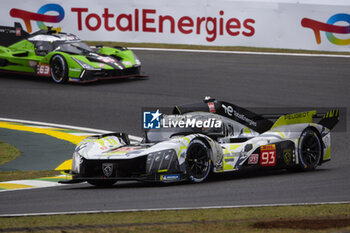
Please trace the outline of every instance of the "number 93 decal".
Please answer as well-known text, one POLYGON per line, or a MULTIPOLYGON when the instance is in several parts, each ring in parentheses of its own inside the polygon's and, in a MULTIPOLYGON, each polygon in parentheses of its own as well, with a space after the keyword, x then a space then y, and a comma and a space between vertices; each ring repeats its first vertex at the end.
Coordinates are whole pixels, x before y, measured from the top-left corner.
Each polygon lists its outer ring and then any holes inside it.
POLYGON ((276 149, 274 144, 270 145, 266 145, 261 147, 260 154, 260 164, 263 166, 275 166, 276 164, 276 149))

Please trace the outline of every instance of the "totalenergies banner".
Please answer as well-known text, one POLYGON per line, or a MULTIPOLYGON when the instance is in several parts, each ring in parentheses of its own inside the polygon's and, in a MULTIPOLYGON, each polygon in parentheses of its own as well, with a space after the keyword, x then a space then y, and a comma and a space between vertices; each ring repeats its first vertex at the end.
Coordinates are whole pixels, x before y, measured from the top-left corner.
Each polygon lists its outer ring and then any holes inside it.
POLYGON ((97 1, 77 0, 37 1, 23 0, 3 0, 0 12, 1 25, 13 26, 15 22, 20 22, 23 28, 30 33, 44 28, 48 25, 55 27, 61 27, 63 31, 75 34, 84 40, 97 41, 140 42, 226 46, 241 46, 298 49, 334 51, 345 51, 350 52, 350 1, 324 1, 294 1, 290 0, 278 1, 194 0, 130 0, 126 1, 118 0, 101 0, 97 1))

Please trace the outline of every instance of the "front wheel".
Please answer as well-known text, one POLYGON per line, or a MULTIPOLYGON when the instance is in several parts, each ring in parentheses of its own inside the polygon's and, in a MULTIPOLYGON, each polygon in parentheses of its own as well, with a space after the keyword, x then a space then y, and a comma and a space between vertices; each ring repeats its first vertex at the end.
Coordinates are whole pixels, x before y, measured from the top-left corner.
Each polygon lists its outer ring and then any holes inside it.
POLYGON ((62 56, 57 54, 52 57, 50 64, 51 74, 52 80, 56 83, 65 83, 68 79, 68 68, 67 64, 65 60, 62 56))
POLYGON ((208 176, 211 169, 210 153, 208 147, 201 140, 195 139, 190 143, 188 148, 185 162, 186 166, 186 172, 190 181, 197 183, 204 181, 207 177, 208 176))
POLYGON ((322 154, 322 144, 320 138, 314 129, 310 128, 306 128, 302 133, 299 142, 298 148, 300 164, 300 168, 303 170, 314 170, 320 162, 322 154))

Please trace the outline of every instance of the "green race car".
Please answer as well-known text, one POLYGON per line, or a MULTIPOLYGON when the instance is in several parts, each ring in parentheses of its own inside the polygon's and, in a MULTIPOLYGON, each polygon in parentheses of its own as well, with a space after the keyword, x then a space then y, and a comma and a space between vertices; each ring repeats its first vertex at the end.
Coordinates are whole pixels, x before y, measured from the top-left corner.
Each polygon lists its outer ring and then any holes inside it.
POLYGON ((10 73, 19 73, 40 76, 44 76, 51 77, 53 81, 57 83, 74 82, 90 82, 102 79, 107 79, 133 77, 147 77, 141 74, 141 62, 133 52, 127 48, 123 47, 109 47, 97 46, 93 48, 87 45, 76 36, 72 34, 59 32, 59 30, 50 28, 30 34, 24 31, 19 23, 15 23, 15 27, 8 27, 0 26, 0 71, 10 73))

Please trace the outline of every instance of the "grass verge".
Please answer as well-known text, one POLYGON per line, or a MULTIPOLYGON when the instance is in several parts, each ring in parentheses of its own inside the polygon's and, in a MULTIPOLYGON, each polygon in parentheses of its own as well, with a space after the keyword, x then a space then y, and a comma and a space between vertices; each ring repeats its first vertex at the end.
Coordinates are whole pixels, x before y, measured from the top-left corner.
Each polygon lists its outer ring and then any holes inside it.
POLYGON ((0 231, 10 232, 15 231, 46 232, 181 232, 185 233, 200 232, 283 232, 323 232, 346 231, 350 231, 350 204, 333 204, 331 205, 289 206, 271 207, 228 208, 220 209, 194 210, 158 211, 124 212, 116 213, 85 214, 67 215, 38 216, 16 217, 0 217, 0 231))
MULTIPOLYGON (((32 179, 50 176, 54 176, 60 174, 60 171, 0 171, 0 182, 7 181, 15 180, 28 179, 32 179)), ((15 159, 20 156, 21 152, 16 148, 4 142, 0 142, 0 165, 11 161, 15 159)))
POLYGON ((15 159, 19 156, 20 156, 21 152, 16 148, 12 146, 7 143, 3 142, 0 141, 0 165, 4 164, 15 159))
POLYGON ((61 174, 60 171, 57 171, 46 170, 42 171, 0 171, 0 182, 15 180, 31 179, 35 179, 45 177, 49 177, 56 176, 61 174))
POLYGON ((149 43, 131 43, 125 42, 103 41, 85 41, 88 45, 92 46, 100 44, 101 45, 113 47, 114 46, 130 47, 149 48, 155 48, 178 49, 183 49, 206 50, 228 51, 251 52, 260 52, 283 53, 287 53, 308 54, 321 54, 346 55, 350 55, 350 52, 344 52, 324 51, 304 50, 286 49, 264 48, 254 47, 232 46, 211 46, 193 45, 171 44, 149 43))

